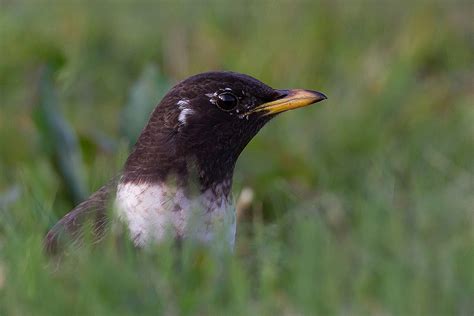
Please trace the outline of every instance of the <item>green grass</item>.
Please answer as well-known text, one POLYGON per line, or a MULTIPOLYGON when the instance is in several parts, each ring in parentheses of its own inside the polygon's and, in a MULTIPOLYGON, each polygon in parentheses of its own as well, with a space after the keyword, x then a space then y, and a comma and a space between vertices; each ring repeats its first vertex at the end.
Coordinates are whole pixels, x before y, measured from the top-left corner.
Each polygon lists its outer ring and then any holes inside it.
POLYGON ((472 22, 473 5, 470 1, 334 2, 219 2, 119 2, 1 1, 0 14, 0 315, 262 314, 375 315, 474 315, 474 116, 472 22), (309 88, 324 92, 330 99, 314 106, 282 115, 266 126, 248 146, 237 165, 233 192, 237 195, 245 186, 254 190, 254 200, 239 223, 235 254, 217 256, 211 250, 186 247, 178 255, 167 246, 136 253, 128 244, 110 238, 97 248, 70 249, 59 264, 43 256, 41 241, 48 228, 84 194, 82 190, 93 191, 120 170, 128 148, 154 105, 173 83, 192 74, 213 69, 226 69, 250 74, 277 88, 309 88))

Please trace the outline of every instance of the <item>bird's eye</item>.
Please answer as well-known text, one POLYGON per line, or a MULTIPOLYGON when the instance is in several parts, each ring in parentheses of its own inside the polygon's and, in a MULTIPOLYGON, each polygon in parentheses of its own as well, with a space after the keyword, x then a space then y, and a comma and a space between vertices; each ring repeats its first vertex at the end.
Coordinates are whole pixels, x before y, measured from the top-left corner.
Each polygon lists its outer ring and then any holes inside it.
POLYGON ((238 99, 236 96, 229 92, 226 92, 219 94, 217 100, 217 106, 221 109, 225 111, 230 111, 236 108, 238 104, 238 99))

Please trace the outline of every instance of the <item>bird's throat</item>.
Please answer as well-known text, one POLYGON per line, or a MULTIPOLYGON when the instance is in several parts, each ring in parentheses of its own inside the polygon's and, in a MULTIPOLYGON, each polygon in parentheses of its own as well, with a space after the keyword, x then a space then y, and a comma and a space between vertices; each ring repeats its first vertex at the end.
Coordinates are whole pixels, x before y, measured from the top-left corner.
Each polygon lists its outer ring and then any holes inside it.
POLYGON ((139 184, 143 183, 156 184, 165 183, 183 188, 188 191, 197 191, 202 193, 208 190, 218 191, 226 197, 230 196, 234 168, 239 153, 231 149, 221 148, 218 153, 213 146, 198 145, 188 148, 180 145, 173 134, 163 136, 158 133, 154 133, 155 137, 151 137, 146 129, 140 137, 125 164, 122 176, 122 182, 139 184))

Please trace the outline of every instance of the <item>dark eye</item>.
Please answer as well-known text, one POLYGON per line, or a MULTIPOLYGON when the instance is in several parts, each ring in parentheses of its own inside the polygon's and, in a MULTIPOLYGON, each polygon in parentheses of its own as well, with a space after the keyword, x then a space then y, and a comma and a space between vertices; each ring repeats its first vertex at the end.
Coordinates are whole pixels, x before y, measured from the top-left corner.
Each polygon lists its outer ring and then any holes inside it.
POLYGON ((217 106, 221 109, 225 111, 230 111, 237 107, 238 103, 238 99, 236 96, 229 92, 225 92, 218 95, 217 102, 217 106))

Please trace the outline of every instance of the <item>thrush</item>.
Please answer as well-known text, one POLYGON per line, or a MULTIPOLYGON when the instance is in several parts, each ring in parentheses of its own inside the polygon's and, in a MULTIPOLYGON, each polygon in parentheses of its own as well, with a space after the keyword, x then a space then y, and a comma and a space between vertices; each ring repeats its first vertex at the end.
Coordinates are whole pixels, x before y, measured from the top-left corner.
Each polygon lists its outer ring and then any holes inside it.
POLYGON ((152 113, 127 160, 119 177, 112 180, 64 216, 46 235, 45 246, 49 252, 55 252, 61 239, 81 240, 85 223, 90 222, 94 239, 100 239, 111 221, 123 222, 128 230, 128 235, 138 248, 163 241, 168 236, 178 239, 192 239, 205 244, 215 240, 233 249, 236 230, 235 209, 231 195, 232 179, 236 162, 243 149, 262 127, 279 113, 309 105, 326 99, 325 95, 316 91, 299 89, 285 90, 274 89, 250 76, 233 72, 208 72, 189 77, 172 88, 164 97, 152 113), (113 212, 107 212, 108 206, 112 206, 113 212))

